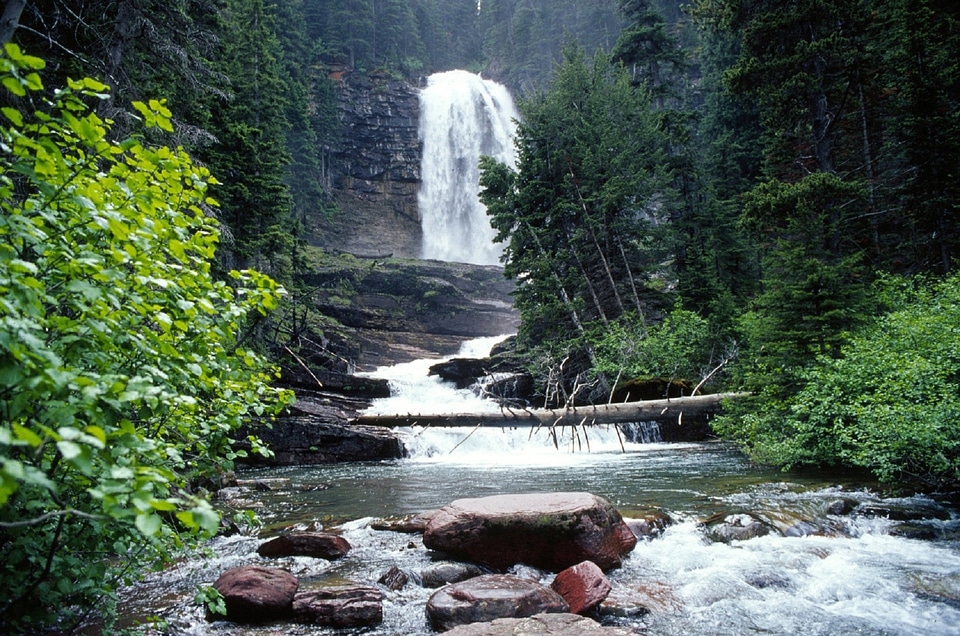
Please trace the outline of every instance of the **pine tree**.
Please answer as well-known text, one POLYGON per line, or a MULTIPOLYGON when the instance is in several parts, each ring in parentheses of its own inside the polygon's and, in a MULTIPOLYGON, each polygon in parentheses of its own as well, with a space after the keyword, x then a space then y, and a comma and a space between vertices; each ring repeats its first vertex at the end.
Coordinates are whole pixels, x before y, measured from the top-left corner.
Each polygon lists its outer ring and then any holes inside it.
POLYGON ((225 221, 233 236, 233 252, 243 262, 282 277, 288 273, 290 255, 294 246, 292 238, 297 231, 291 220, 292 201, 284 179, 285 169, 291 161, 285 145, 288 122, 284 116, 288 105, 282 62, 282 52, 275 30, 275 22, 264 0, 227 0, 223 35, 222 68, 231 80, 231 94, 225 97, 216 112, 214 128, 218 142, 203 154, 222 183, 216 192, 225 221))

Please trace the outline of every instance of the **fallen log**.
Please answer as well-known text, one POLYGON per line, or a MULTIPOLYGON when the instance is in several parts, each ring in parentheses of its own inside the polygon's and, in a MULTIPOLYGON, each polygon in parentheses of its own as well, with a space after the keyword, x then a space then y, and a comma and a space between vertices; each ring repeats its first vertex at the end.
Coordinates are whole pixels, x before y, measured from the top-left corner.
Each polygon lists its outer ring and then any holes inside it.
POLYGON ((684 418, 699 419, 719 411, 723 400, 739 397, 745 393, 721 393, 696 396, 602 405, 594 405, 564 409, 546 409, 520 410, 503 408, 499 413, 415 414, 361 415, 351 420, 351 423, 392 428, 412 426, 433 427, 506 427, 533 426, 572 426, 597 425, 649 421, 681 423, 684 418))

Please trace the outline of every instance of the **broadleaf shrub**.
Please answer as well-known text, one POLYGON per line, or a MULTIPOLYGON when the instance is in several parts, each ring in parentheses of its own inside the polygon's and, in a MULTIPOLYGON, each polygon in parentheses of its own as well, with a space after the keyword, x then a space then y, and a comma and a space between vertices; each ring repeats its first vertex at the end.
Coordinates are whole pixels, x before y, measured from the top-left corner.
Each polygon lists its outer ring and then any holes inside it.
MULTIPOLYGON (((178 546, 216 531, 220 517, 193 484, 232 468, 232 433, 255 413, 269 416, 285 402, 286 394, 271 387, 275 373, 263 356, 239 346, 238 337, 256 316, 275 307, 284 290, 269 278, 254 271, 233 272, 231 284, 217 279, 211 270, 219 235, 206 189, 216 181, 207 170, 194 164, 183 150, 149 146, 135 137, 112 142, 109 122, 91 108, 109 89, 94 79, 71 80, 66 87, 45 93, 39 74, 44 63, 9 44, 0 59, 0 82, 10 94, 0 135, 0 544, 0 632, 30 631, 52 623, 68 630, 92 610, 108 615, 115 589, 143 568, 164 561, 178 546)), ((135 106, 148 125, 170 129, 169 112, 159 100, 135 106)))

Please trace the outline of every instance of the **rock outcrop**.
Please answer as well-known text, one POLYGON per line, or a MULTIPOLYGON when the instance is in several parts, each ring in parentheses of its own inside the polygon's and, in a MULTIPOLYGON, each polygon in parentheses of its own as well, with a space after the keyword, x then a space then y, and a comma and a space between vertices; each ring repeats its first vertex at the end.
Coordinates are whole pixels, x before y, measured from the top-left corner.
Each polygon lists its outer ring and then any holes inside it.
MULTIPOLYGON (((396 459, 404 456, 404 450, 399 438, 390 431, 379 427, 333 423, 323 416, 304 415, 279 417, 270 428, 258 427, 244 431, 237 436, 243 441, 248 433, 253 433, 274 452, 272 458, 253 454, 244 459, 245 463, 259 465, 312 465, 345 462, 374 461, 384 459, 396 459)), ((247 444, 240 442, 236 445, 243 449, 247 444)))
POLYGON ((622 557, 633 549, 637 540, 616 509, 607 501, 590 493, 575 492, 571 493, 536 493, 456 500, 433 515, 424 533, 424 546, 445 552, 453 556, 501 570, 516 564, 524 564, 556 572, 586 560, 592 561, 605 571, 620 565, 622 557))
POLYGON ((293 616, 293 601, 300 584, 295 576, 283 570, 258 566, 243 566, 225 571, 212 586, 223 596, 226 609, 226 619, 234 622, 245 623, 257 623, 288 619, 293 616))
POLYGON ((419 90, 409 83, 386 74, 349 71, 334 74, 340 124, 340 141, 330 150, 328 178, 340 211, 331 218, 316 216, 307 218, 307 240, 326 249, 381 256, 390 254, 405 257, 419 257, 422 242, 417 197, 420 180, 422 145, 419 135, 419 90))
POLYGON ((346 353, 363 370, 371 370, 377 366, 421 358, 454 355, 465 339, 513 333, 519 324, 510 294, 515 285, 503 277, 502 268, 445 262, 392 259, 368 260, 344 256, 325 259, 310 271, 300 274, 302 284, 313 289, 313 304, 317 311, 340 323, 344 338, 355 343, 355 349, 346 353))
POLYGON ((433 629, 444 631, 456 626, 472 623, 492 621, 498 618, 520 618, 542 613, 567 612, 569 608, 561 596, 549 588, 531 580, 504 574, 492 574, 473 578, 443 587, 433 594, 427 602, 426 611, 433 629))

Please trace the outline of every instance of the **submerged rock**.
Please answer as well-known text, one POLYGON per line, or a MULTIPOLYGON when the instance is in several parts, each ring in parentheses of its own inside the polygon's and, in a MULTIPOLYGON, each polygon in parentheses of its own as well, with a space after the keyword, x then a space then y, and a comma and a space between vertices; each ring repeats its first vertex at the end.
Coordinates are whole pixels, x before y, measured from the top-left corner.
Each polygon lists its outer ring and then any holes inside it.
POLYGON ((570 612, 576 614, 583 614, 597 607, 607 597, 612 587, 609 581, 597 565, 589 561, 585 561, 559 572, 550 587, 564 598, 570 608, 570 612))
POLYGON ((421 513, 397 517, 384 518, 373 521, 370 525, 371 529, 381 531, 391 531, 400 533, 415 534, 422 534, 425 530, 430 518, 433 513, 421 513))
POLYGON ((409 581, 409 575, 397 566, 393 566, 383 574, 378 580, 378 584, 382 585, 388 589, 394 591, 398 591, 404 588, 409 581))
POLYGON ((594 562, 604 571, 619 566, 623 556, 634 548, 637 540, 616 509, 606 500, 586 492, 566 493, 536 493, 456 500, 433 515, 424 533, 424 544, 427 548, 443 551, 461 558, 501 570, 520 563, 556 572, 586 560, 594 562))
POLYGON ((423 569, 420 574, 422 586, 426 588, 438 588, 447 584, 460 582, 474 577, 483 575, 485 572, 479 567, 473 564, 452 562, 439 562, 431 565, 423 569))
POLYGON ((748 514, 728 514, 721 519, 712 517, 707 523, 707 535, 710 540, 716 542, 729 543, 733 541, 743 541, 767 535, 771 532, 771 528, 763 522, 748 514))
POLYGON ((441 588, 431 596, 427 603, 426 612, 433 629, 444 631, 459 625, 489 621, 499 618, 520 618, 542 613, 569 612, 568 605, 561 596, 549 588, 534 581, 504 574, 492 574, 477 577, 441 588))
POLYGON ((259 556, 274 558, 292 556, 303 556, 333 560, 340 558, 347 554, 351 548, 350 543, 344 538, 335 534, 319 532, 296 532, 284 534, 269 540, 259 546, 258 551, 259 556))
POLYGON ((569 613, 547 613, 524 618, 500 618, 487 623, 475 623, 456 627, 446 632, 446 636, 634 636, 638 632, 628 629, 603 626, 589 618, 569 613))
POLYGON ((673 521, 667 513, 657 510, 651 510, 636 517, 624 518, 625 522, 638 539, 651 539, 660 536, 666 528, 673 524, 673 521))
POLYGON ((283 570, 258 566, 244 566, 226 570, 212 586, 223 596, 227 612, 226 620, 242 623, 260 623, 290 618, 293 614, 293 601, 300 584, 295 576, 283 570))
POLYGON ((337 586, 314 589, 298 593, 293 601, 293 609, 294 619, 300 623, 341 628, 373 626, 383 621, 382 595, 378 589, 365 586, 337 586))

